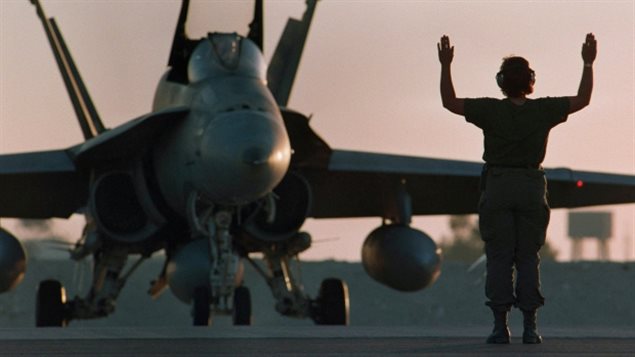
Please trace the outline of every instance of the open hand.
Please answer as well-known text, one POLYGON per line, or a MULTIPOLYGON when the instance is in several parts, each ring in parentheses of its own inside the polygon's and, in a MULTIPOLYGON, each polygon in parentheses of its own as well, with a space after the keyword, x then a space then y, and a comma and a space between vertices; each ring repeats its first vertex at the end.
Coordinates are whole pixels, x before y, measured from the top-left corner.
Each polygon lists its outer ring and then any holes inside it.
POLYGON ((585 64, 592 64, 596 58, 597 50, 597 43, 593 34, 589 32, 586 36, 585 42, 582 47, 582 57, 585 64))
POLYGON ((437 45, 438 50, 439 60, 442 64, 450 64, 453 59, 453 55, 454 47, 450 45, 450 41, 448 35, 442 36, 440 41, 437 45))

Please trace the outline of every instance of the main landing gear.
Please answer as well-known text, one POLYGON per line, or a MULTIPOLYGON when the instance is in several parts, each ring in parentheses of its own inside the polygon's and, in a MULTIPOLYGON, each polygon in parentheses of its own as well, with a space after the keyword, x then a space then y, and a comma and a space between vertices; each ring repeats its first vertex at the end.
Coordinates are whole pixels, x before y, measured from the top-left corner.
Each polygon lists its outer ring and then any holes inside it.
POLYGON ((312 317, 316 324, 321 325, 349 325, 349 296, 348 287, 344 281, 334 278, 324 279, 321 285, 317 299, 313 302, 312 317))
MULTIPOLYGON (((36 298, 36 327, 65 327, 72 319, 90 319, 106 317, 115 311, 115 301, 130 275, 135 271, 146 258, 143 256, 130 267, 126 272, 122 273, 128 259, 128 250, 122 247, 110 246, 101 246, 93 252, 94 265, 92 285, 89 293, 84 298, 76 297, 72 301, 67 301, 65 289, 59 281, 53 280, 44 280, 39 285, 36 298)), ((80 261, 91 252, 81 252, 86 247, 80 245, 70 253, 80 261)))
POLYGON ((348 285, 343 281, 333 278, 325 279, 322 283, 316 299, 309 299, 303 288, 292 274, 290 269, 289 258, 285 253, 281 253, 275 249, 265 250, 265 260, 268 264, 269 272, 265 272, 255 261, 247 259, 266 280, 276 301, 275 308, 280 314, 291 317, 304 318, 308 317, 313 319, 317 325, 348 325, 350 321, 349 307, 350 309, 348 285))

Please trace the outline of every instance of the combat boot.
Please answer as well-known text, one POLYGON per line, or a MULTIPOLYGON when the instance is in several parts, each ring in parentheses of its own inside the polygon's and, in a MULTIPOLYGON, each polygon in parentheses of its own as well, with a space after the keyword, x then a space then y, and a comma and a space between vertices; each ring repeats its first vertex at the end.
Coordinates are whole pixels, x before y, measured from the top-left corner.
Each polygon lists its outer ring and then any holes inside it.
POLYGON ((542 338, 539 334, 537 330, 537 310, 523 311, 524 321, 523 344, 538 344, 542 343, 542 338))
POLYGON ((492 332, 489 336, 486 341, 489 344, 509 344, 511 335, 508 326, 508 311, 501 311, 493 310, 494 318, 494 328, 492 332))

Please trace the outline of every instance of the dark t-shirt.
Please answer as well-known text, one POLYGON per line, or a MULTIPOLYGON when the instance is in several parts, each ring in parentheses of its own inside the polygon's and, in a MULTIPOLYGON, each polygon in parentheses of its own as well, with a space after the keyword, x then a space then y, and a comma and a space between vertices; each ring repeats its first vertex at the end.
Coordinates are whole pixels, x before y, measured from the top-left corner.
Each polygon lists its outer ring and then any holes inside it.
POLYGON ((535 99, 527 99, 523 105, 516 105, 508 99, 485 98, 465 99, 464 106, 464 114, 467 121, 472 123, 483 130, 484 136, 484 149, 483 160, 492 165, 521 166, 537 166, 544 160, 549 132, 553 127, 567 120, 569 108, 569 99, 565 97, 547 97, 535 99))

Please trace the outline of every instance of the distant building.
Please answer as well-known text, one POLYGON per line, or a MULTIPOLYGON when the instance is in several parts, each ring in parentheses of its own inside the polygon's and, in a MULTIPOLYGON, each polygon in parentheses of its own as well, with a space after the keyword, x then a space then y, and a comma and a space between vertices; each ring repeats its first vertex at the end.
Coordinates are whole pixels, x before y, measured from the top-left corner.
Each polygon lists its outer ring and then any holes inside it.
POLYGON ((598 247, 598 260, 610 260, 608 242, 613 235, 613 217, 612 212, 569 212, 569 223, 568 228, 569 232, 569 236, 572 240, 572 245, 571 260, 576 261, 582 259, 582 243, 584 239, 593 239, 597 241, 598 247))

